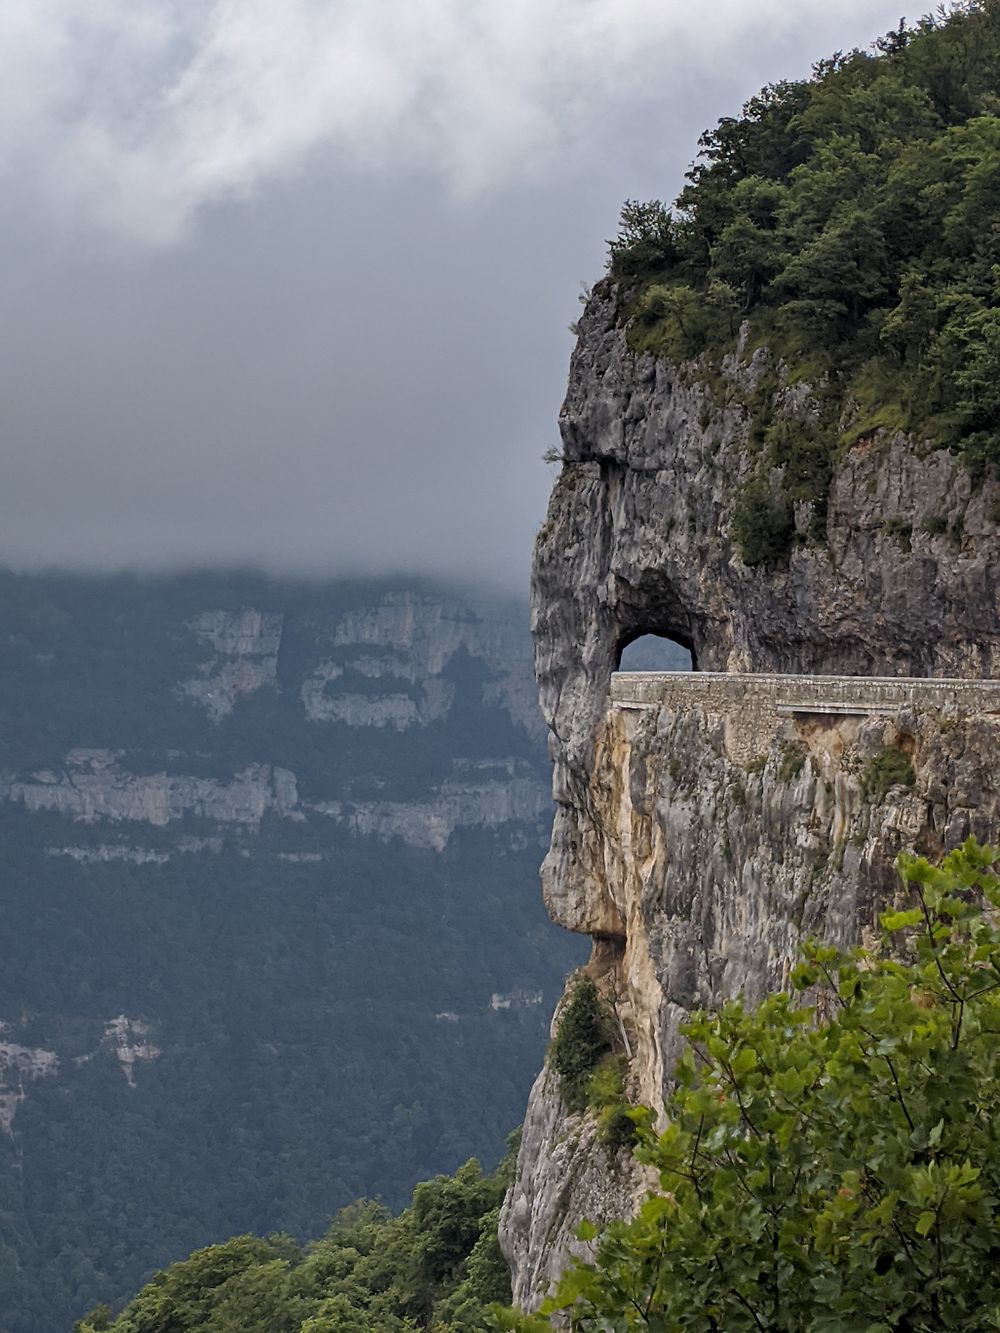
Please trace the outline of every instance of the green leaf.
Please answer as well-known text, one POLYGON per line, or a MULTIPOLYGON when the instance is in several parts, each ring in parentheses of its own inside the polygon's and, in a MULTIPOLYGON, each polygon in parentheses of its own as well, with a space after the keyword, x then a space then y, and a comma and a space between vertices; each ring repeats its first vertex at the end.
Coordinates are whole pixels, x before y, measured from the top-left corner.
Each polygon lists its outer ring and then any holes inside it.
POLYGON ((756 1067, 758 1058, 756 1051, 748 1047, 743 1047, 732 1060, 732 1070, 737 1077, 743 1077, 756 1067))
MULTIPOLYGON (((1000 1183, 995 1127, 1000 1113, 997 1041, 1000 1034, 1000 993, 983 989, 1000 959, 1000 924, 969 896, 969 914, 955 917, 948 940, 934 942, 919 921, 905 938, 884 930, 877 950, 844 952, 810 943, 810 957, 822 958, 842 998, 821 1020, 796 1014, 787 997, 770 997, 755 1012, 734 1001, 697 1020, 697 1050, 711 1046, 715 1059, 688 1062, 685 1082, 666 1103, 667 1130, 647 1138, 642 1158, 664 1181, 628 1223, 613 1223, 597 1238, 596 1261, 557 1293, 579 1333, 622 1333, 643 1327, 635 1312, 649 1310, 650 1328, 707 1333, 707 1329, 756 1330, 749 1306, 763 1326, 815 1333, 889 1333, 905 1310, 914 1328, 941 1327, 932 1299, 948 1311, 951 1329, 985 1328, 1000 1303, 1000 1266, 993 1264, 1000 1183), (939 965, 965 1001, 961 1043, 953 1043, 954 1005, 942 986, 939 965), (913 1251, 934 1236, 934 1288, 916 1271, 913 1251)), ((953 853, 938 867, 914 860, 909 869, 927 897, 962 899, 957 888, 970 865, 953 853)), ((1000 5, 996 35, 1000 63, 1000 5)))
POLYGON ((881 917, 881 923, 884 929, 892 933, 919 925, 923 919, 923 914, 920 908, 908 910, 884 913, 881 917))

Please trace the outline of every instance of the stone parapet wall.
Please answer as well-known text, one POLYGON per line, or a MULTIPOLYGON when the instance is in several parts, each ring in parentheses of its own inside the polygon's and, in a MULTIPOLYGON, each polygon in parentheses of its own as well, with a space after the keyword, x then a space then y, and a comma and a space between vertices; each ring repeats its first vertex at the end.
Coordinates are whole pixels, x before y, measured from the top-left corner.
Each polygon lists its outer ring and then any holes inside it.
POLYGON ((737 706, 752 699, 772 700, 775 707, 793 711, 877 713, 899 710, 906 707, 939 708, 951 706, 966 710, 1000 712, 1000 680, 974 680, 954 678, 886 677, 792 675, 767 673, 655 672, 619 672, 612 675, 611 700, 622 705, 678 705, 704 698, 737 706))
POLYGON ((907 711, 928 712, 948 711, 963 715, 1000 713, 1000 680, 975 680, 951 678, 876 677, 789 675, 772 673, 650 672, 622 672, 612 675, 610 694, 612 705, 624 708, 661 708, 674 712, 695 708, 725 718, 729 724, 733 757, 747 763, 764 751, 789 714, 809 714, 843 716, 893 716, 907 711))

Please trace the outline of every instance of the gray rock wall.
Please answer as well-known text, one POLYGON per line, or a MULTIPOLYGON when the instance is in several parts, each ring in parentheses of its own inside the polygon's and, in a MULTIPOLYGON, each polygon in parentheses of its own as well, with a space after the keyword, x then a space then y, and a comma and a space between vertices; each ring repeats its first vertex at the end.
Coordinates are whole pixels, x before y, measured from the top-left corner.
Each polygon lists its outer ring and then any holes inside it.
MULTIPOLYGON (((357 796, 348 782, 334 782, 311 802, 300 798, 301 775, 261 754, 259 762, 235 766, 225 777, 184 773, 187 758, 197 767, 210 755, 222 723, 235 730, 252 696, 260 712, 281 702, 313 731, 343 725, 364 733, 392 733, 405 760, 406 736, 447 720, 455 704, 456 687, 447 674, 462 655, 475 660, 484 677, 477 686, 484 709, 503 708, 518 731, 541 743, 543 728, 531 672, 531 647, 518 604, 488 597, 427 595, 404 590, 373 595, 371 602, 339 613, 325 611, 321 596, 291 615, 247 607, 237 611, 207 610, 165 630, 177 640, 194 637, 201 660, 195 677, 172 682, 169 699, 149 702, 149 735, 162 752, 142 755, 91 745, 69 749, 59 764, 24 772, 0 771, 0 800, 31 814, 53 814, 81 824, 181 830, 186 820, 209 821, 217 835, 235 828, 255 833, 268 818, 299 823, 315 814, 344 831, 441 851, 459 829, 509 827, 512 842, 524 839, 523 824, 535 825, 542 839, 551 801, 539 763, 501 751, 486 760, 452 755, 446 772, 407 799, 369 794, 386 784, 378 764, 389 766, 388 750, 359 751, 356 777, 365 791, 357 796), (169 718, 168 705, 178 699, 208 716, 200 753, 169 749, 169 722, 158 721, 157 707, 169 718), (297 659, 283 679, 278 664, 290 636, 297 659), (148 770, 134 771, 138 759, 148 770), (147 771, 159 762, 163 771, 147 771)), ((163 864, 176 854, 219 849, 194 844, 180 830, 171 848, 150 849, 129 841, 81 846, 68 837, 46 845, 47 854, 68 856, 82 863, 122 861, 134 864, 163 864)), ((327 744, 344 745, 336 731, 327 744)))
MULTIPOLYGON (((48 811, 84 824, 146 824, 160 829, 189 817, 210 821, 219 829, 236 826, 255 832, 267 815, 299 823, 310 813, 329 818, 348 831, 385 840, 400 838, 410 846, 442 850, 457 829, 475 827, 493 829, 505 824, 543 821, 549 809, 549 795, 528 763, 514 759, 488 761, 480 774, 467 764, 455 764, 454 775, 421 800, 398 801, 300 800, 294 772, 267 764, 252 765, 228 781, 163 773, 136 774, 124 768, 118 753, 88 750, 83 761, 72 751, 62 772, 42 771, 26 779, 0 783, 0 797, 33 813, 48 811)), ((65 854, 81 861, 167 862, 171 854, 114 843, 88 849, 69 846, 49 849, 49 854, 65 854)), ((180 836, 175 846, 178 852, 217 850, 203 840, 180 836)))
MULTIPOLYGON (((769 408, 796 421, 814 410, 808 386, 788 387, 766 351, 728 357, 721 367, 675 366, 631 353, 616 319, 616 293, 600 283, 583 317, 561 421, 565 460, 535 549, 533 625, 542 711, 549 726, 557 814, 541 879, 552 919, 595 938, 591 972, 616 1003, 630 1035, 629 1093, 635 1101, 661 1105, 687 1013, 740 993, 752 1000, 783 984, 804 934, 845 942, 861 939, 896 892, 895 855, 907 847, 935 856, 970 834, 996 840, 1000 814, 994 759, 1000 734, 995 688, 883 686, 873 709, 855 715, 838 708, 855 687, 830 684, 660 681, 643 699, 641 686, 610 682, 624 644, 644 633, 666 634, 692 650, 697 667, 712 672, 973 679, 1000 675, 998 488, 989 480, 977 486, 958 458, 901 435, 873 435, 844 450, 832 477, 823 540, 801 540, 782 564, 748 569, 733 540, 733 518, 741 487, 759 464, 750 442, 754 397, 768 369, 779 383, 769 408), (870 766, 887 745, 910 755, 915 784, 873 791, 870 766), (797 688, 815 712, 778 708, 785 689, 797 688)), ((561 1106, 550 1075, 542 1074, 529 1103, 518 1175, 501 1218, 501 1242, 512 1267, 516 1301, 533 1308, 565 1263, 573 1228, 581 1215, 607 1219, 623 1202, 598 1185, 622 1170, 561 1106)))

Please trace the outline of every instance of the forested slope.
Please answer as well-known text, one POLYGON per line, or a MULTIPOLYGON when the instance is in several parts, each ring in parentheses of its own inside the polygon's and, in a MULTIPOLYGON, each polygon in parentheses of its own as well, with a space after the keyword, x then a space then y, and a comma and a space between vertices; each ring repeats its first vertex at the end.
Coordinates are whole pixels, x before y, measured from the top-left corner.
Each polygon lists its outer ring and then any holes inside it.
POLYGON ((771 409, 774 377, 758 383, 752 404, 760 472, 747 488, 740 524, 744 554, 752 564, 781 555, 794 540, 793 505, 814 504, 813 537, 822 536, 827 492, 838 452, 880 428, 899 429, 960 451, 976 473, 1000 460, 1000 10, 994 0, 968 0, 890 33, 869 50, 839 53, 816 64, 812 79, 771 84, 700 140, 700 155, 672 209, 658 203, 625 205, 622 231, 611 247, 610 275, 621 283, 621 313, 632 345, 678 361, 707 354, 710 362, 733 350, 746 320, 740 353, 766 343, 786 369, 784 388, 804 380, 822 408, 807 428, 771 409), (765 484, 765 473, 777 466, 784 472, 780 494, 765 484))
POLYGON ((549 926, 537 895, 537 869, 549 819, 548 772, 535 711, 525 607, 502 598, 423 585, 296 583, 211 575, 159 580, 19 577, 0 575, 0 1248, 0 1327, 7 1333, 50 1333, 103 1298, 119 1305, 156 1268, 238 1232, 319 1236, 333 1212, 363 1196, 400 1208, 416 1182, 476 1156, 492 1166, 522 1109, 543 1052, 553 1002, 582 945, 549 926))
POLYGON ((418 1184, 408 1207, 395 1217, 379 1203, 358 1200, 335 1216, 323 1238, 302 1248, 286 1236, 242 1236, 196 1253, 161 1272, 115 1317, 104 1302, 76 1325, 77 1333, 226 1333, 406 1333, 418 1330, 446 1330, 450 1333, 481 1333, 490 1303, 510 1300, 509 1274, 496 1240, 499 1204, 509 1181, 518 1136, 512 1136, 511 1150, 495 1172, 485 1176, 476 1160, 467 1161, 452 1177, 442 1176, 418 1184))

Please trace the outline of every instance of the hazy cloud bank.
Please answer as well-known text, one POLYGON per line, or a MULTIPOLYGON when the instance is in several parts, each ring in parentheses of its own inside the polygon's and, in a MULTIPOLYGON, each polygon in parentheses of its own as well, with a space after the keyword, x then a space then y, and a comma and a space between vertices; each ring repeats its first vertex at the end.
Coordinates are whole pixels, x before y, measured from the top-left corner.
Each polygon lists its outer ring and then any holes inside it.
POLYGON ((0 8, 0 292, 0 564, 143 568, 242 563, 323 573, 407 570, 492 579, 521 587, 551 478, 540 457, 554 442, 580 285, 599 276, 622 198, 673 195, 702 130, 769 80, 806 74, 814 58, 869 39, 898 22, 897 0, 705 0, 217 0, 8 0, 0 8))
POLYGON ((341 157, 384 172, 419 166, 459 194, 497 187, 545 168, 557 155, 586 153, 589 135, 615 106, 643 100, 676 80, 723 78, 767 43, 776 51, 835 25, 844 33, 868 29, 879 5, 853 0, 833 5, 816 0, 722 0, 696 5, 683 0, 142 0, 14 0, 0 9, 0 71, 7 109, 0 139, 0 158, 7 168, 29 169, 58 206, 77 209, 124 235, 159 244, 178 238, 205 203, 249 192, 301 168, 318 148, 330 147, 341 157))

